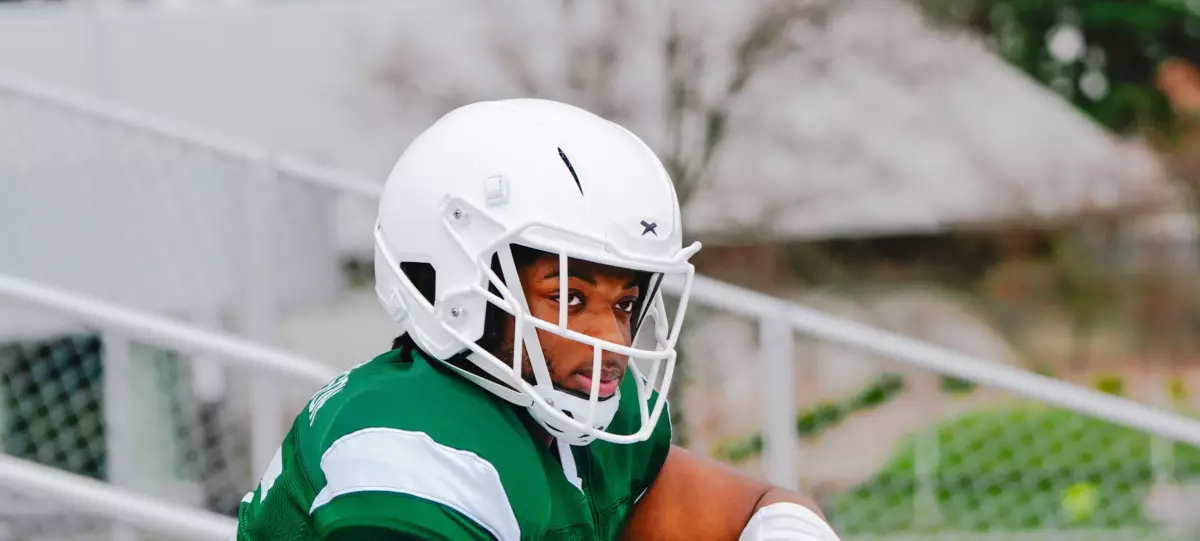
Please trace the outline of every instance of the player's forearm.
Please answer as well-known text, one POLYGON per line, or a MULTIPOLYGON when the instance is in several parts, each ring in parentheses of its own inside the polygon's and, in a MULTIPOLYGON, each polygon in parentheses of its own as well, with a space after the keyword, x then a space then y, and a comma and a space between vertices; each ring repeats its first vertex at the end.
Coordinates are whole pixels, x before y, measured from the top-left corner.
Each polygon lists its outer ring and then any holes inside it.
POLYGON ((836 536, 812 501, 800 493, 772 486, 714 460, 693 454, 673 446, 659 475, 650 489, 634 510, 624 533, 623 539, 647 541, 668 541, 702 539, 718 539, 747 541, 784 540, 807 541, 838 541, 836 536))
POLYGON ((824 520, 825 518, 818 505, 809 498, 798 492, 774 486, 768 486, 759 499, 753 511, 756 512, 766 506, 777 503, 795 503, 811 510, 824 520))

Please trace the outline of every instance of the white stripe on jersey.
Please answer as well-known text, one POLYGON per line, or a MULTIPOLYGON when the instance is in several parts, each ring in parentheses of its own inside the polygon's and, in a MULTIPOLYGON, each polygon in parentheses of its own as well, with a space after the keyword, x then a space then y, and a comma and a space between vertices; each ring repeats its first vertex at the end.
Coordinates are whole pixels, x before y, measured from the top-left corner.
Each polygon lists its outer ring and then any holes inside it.
POLYGON ((339 496, 359 492, 392 492, 410 495, 446 506, 469 518, 500 541, 520 540, 520 529, 495 466, 473 453, 444 446, 422 432, 377 427, 359 430, 337 439, 323 455, 320 463, 327 482, 313 502, 310 514, 339 496))

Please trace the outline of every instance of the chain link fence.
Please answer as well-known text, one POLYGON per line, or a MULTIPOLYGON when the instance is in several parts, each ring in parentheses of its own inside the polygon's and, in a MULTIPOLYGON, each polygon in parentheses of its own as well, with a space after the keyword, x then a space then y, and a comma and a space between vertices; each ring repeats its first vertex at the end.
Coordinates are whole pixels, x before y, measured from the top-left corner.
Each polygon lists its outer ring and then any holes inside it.
MULTIPOLYGON (((323 305, 346 288, 331 225, 338 192, 296 180, 264 154, 216 139, 198 141, 170 131, 179 129, 119 109, 92 110, 72 96, 6 79, 0 86, 0 233, 0 275, 26 280, 147 314, 158 314, 205 329, 229 331, 277 344, 281 314, 323 305)), ((278 376, 229 364, 222 356, 133 338, 91 321, 0 298, 0 452, 171 502, 231 516, 281 438, 293 413, 318 385, 278 383, 278 376)), ((69 518, 79 514, 10 488, 0 509, 0 539, 57 539, 96 538, 147 539, 105 518, 69 518)))
POLYGON ((9 454, 90 478, 113 481, 127 487, 143 487, 154 495, 227 514, 234 514, 245 489, 246 480, 254 477, 249 462, 248 420, 244 411, 239 412, 234 401, 206 401, 196 395, 188 366, 179 354, 137 344, 128 345, 129 377, 120 401, 105 396, 105 346, 99 335, 75 335, 43 340, 9 343, 0 350, 0 386, 3 390, 5 417, 2 447, 9 454), (130 441, 115 441, 114 429, 127 431, 130 441), (118 413, 108 410, 128 406, 118 413))

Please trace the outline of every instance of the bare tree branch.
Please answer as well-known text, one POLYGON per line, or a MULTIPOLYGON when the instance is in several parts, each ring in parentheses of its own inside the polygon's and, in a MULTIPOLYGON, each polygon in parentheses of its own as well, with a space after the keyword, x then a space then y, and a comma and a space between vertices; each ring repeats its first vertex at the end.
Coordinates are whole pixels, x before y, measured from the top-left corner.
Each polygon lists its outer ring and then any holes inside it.
MULTIPOLYGON (((706 95, 705 90, 713 88, 710 68, 721 59, 710 57, 706 33, 684 27, 683 10, 697 10, 695 4, 674 3, 668 11, 660 49, 663 68, 662 120, 665 142, 657 149, 669 174, 673 177, 680 202, 685 202, 704 186, 714 163, 731 134, 732 117, 740 99, 752 85, 759 74, 798 51, 793 35, 800 24, 820 24, 827 16, 835 0, 775 0, 755 13, 745 31, 736 37, 726 54, 732 63, 728 78, 717 85, 717 95, 706 95)), ((600 6, 563 0, 559 5, 567 42, 562 48, 565 68, 561 81, 548 80, 535 64, 519 30, 514 34, 512 25, 500 24, 489 25, 489 53, 516 90, 525 95, 572 101, 609 119, 626 119, 633 113, 619 95, 618 84, 621 68, 635 55, 646 53, 628 47, 626 33, 635 15, 629 0, 607 0, 600 6), (591 20, 597 27, 580 28, 585 9, 600 9, 602 20, 591 20)), ((381 70, 381 82, 393 88, 398 97, 421 94, 441 105, 449 101, 467 102, 487 89, 469 88, 465 81, 452 88, 435 89, 442 96, 433 96, 413 79, 420 79, 417 58, 420 48, 406 47, 381 70)), ((484 1, 478 6, 490 14, 490 20, 504 20, 511 15, 484 1)))
POLYGON ((685 201, 704 185, 714 159, 729 136, 730 116, 738 100, 758 74, 796 51, 790 36, 800 23, 821 24, 828 16, 833 3, 820 1, 778 0, 756 14, 748 30, 738 39, 733 52, 734 63, 733 72, 722 93, 705 105, 701 99, 699 87, 702 83, 703 58, 698 55, 701 47, 678 33, 678 24, 672 24, 672 30, 665 45, 669 79, 667 123, 672 130, 672 144, 665 160, 674 166, 672 172, 681 200, 685 201), (687 118, 693 114, 702 119, 702 135, 697 155, 686 155, 681 142, 687 118), (691 51, 698 56, 690 63, 685 51, 691 51))

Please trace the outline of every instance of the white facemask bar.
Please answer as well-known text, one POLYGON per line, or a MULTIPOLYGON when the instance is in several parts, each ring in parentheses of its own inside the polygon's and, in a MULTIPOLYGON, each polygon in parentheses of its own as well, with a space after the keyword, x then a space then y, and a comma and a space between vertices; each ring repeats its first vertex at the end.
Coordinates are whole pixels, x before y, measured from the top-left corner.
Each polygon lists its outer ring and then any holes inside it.
MULTIPOLYGON (((472 283, 471 290, 514 317, 514 348, 511 364, 507 364, 463 336, 447 322, 441 322, 442 328, 482 361, 481 368, 519 392, 520 396, 503 386, 464 372, 468 377, 515 403, 538 406, 560 423, 597 438, 615 443, 633 443, 648 438, 663 411, 677 356, 675 350, 694 277, 694 268, 686 260, 700 248, 699 242, 680 250, 672 258, 651 258, 622 253, 615 247, 609 247, 610 256, 580 253, 563 246, 548 247, 537 243, 521 243, 560 255, 560 298, 566 299, 567 262, 571 257, 608 265, 661 274, 683 273, 685 281, 676 315, 668 331, 665 304, 659 291, 647 298, 644 317, 654 317, 656 342, 661 349, 647 350, 605 341, 568 329, 566 323, 565 302, 561 304, 558 324, 526 316, 528 313, 509 245, 527 230, 537 228, 573 234, 542 223, 531 222, 511 230, 474 255, 449 219, 450 213, 443 213, 443 222, 458 246, 478 263, 479 282, 485 281, 498 289, 499 297, 482 286, 472 283), (586 423, 568 416, 548 403, 523 378, 521 372, 525 339, 530 341, 530 359, 537 386, 554 388, 536 335, 539 329, 590 345, 593 349, 593 375, 586 423), (592 424, 598 400, 599 375, 604 350, 630 357, 629 365, 638 393, 639 415, 642 425, 635 434, 622 435, 596 429, 592 424), (499 254, 502 272, 513 277, 511 281, 519 290, 514 292, 492 271, 488 258, 493 253, 499 254), (653 360, 650 381, 642 376, 635 359, 653 360), (648 404, 660 370, 663 374, 660 393, 650 412, 648 404), (662 361, 666 361, 666 369, 662 370, 662 361)), ((380 228, 375 229, 376 242, 389 265, 399 272, 399 265, 383 240, 380 228)), ((450 201, 447 208, 457 203, 497 223, 487 212, 461 201, 450 201)), ((413 286, 405 279, 401 279, 413 294, 413 286)), ((601 239, 585 239, 605 245, 601 239)))
MULTIPOLYGON (((630 270, 662 274, 682 274, 685 278, 685 292, 689 293, 682 296, 667 340, 672 350, 678 339, 683 315, 686 309, 695 268, 687 260, 701 248, 698 241, 680 250, 671 258, 658 258, 625 252, 601 239, 564 230, 553 225, 532 221, 511 229, 474 254, 454 225, 450 217, 456 213, 446 211, 442 213, 444 225, 454 241, 465 254, 477 262, 478 282, 488 282, 499 290, 504 298, 494 295, 484 287, 472 284, 471 291, 485 295, 489 300, 515 317, 520 308, 526 309, 524 295, 510 296, 505 294, 506 283, 491 271, 490 255, 499 254, 503 273, 515 273, 515 263, 510 270, 505 268, 505 259, 511 262, 510 244, 518 244, 560 255, 560 274, 566 277, 566 261, 572 258, 630 270), (527 231, 539 229, 556 232, 604 246, 608 253, 582 252, 568 246, 550 245, 521 238, 527 231)), ((617 348, 609 350, 626 355, 649 355, 649 359, 657 357, 652 352, 596 340, 586 335, 567 329, 561 307, 559 325, 531 317, 530 323, 538 328, 586 343, 603 342, 617 348)), ((496 224, 502 223, 485 210, 459 199, 449 199, 442 210, 457 209, 464 216, 476 215, 496 224)), ((450 296, 462 292, 450 292, 450 296)), ((560 294, 564 286, 560 284, 560 294)))
MULTIPOLYGON (((522 356, 517 355, 516 341, 521 340, 529 343, 528 351, 531 365, 537 387, 546 388, 553 388, 553 383, 548 370, 535 327, 524 325, 526 319, 532 320, 537 318, 522 318, 520 325, 514 319, 514 355, 512 363, 513 375, 521 379, 522 356)), ((514 308, 523 315, 530 313, 512 254, 510 249, 498 253, 502 272, 506 275, 514 277, 511 281, 512 285, 506 287, 502 281, 497 288, 504 298, 500 299, 502 308, 505 304, 510 308, 514 308)), ((488 270, 490 275, 494 276, 489 265, 488 270)))
MULTIPOLYGON (((629 443, 646 440, 656 424, 666 403, 666 392, 672 379, 676 354, 674 350, 694 275, 689 264, 685 277, 684 291, 678 308, 673 332, 667 331, 665 302, 659 292, 644 301, 651 312, 647 317, 654 317, 656 340, 663 350, 646 350, 599 339, 567 328, 560 303, 560 325, 526 315, 528 309, 510 249, 505 248, 497 252, 503 274, 513 276, 511 287, 491 270, 491 264, 484 266, 485 258, 479 258, 480 267, 490 283, 500 294, 499 298, 482 286, 472 286, 474 293, 484 296, 492 303, 514 316, 514 341, 523 338, 530 341, 530 359, 537 387, 554 388, 535 331, 540 329, 593 346, 593 369, 592 388, 589 394, 589 414, 585 423, 567 416, 546 402, 536 393, 532 394, 533 401, 545 409, 556 419, 594 437, 615 443, 629 443), (632 373, 638 393, 639 414, 642 424, 638 432, 628 436, 614 434, 596 429, 592 424, 598 397, 599 374, 604 350, 630 357, 629 367, 632 373), (659 372, 664 372, 661 392, 652 409, 648 412, 648 404, 659 372), (633 359, 653 360, 651 374, 654 379, 648 381, 641 373, 633 359), (667 361, 666 370, 662 370, 662 361, 667 361)), ((515 382, 505 379, 527 393, 534 391, 521 376, 522 355, 518 345, 515 343, 510 375, 515 382)), ((471 343, 470 351, 502 366, 501 360, 471 343)), ((560 269, 560 299, 566 298, 562 291, 568 276, 565 270, 560 269)), ((560 264, 571 255, 571 250, 562 250, 560 254, 560 264)), ((460 336, 452 329, 448 329, 455 337, 460 336)))

